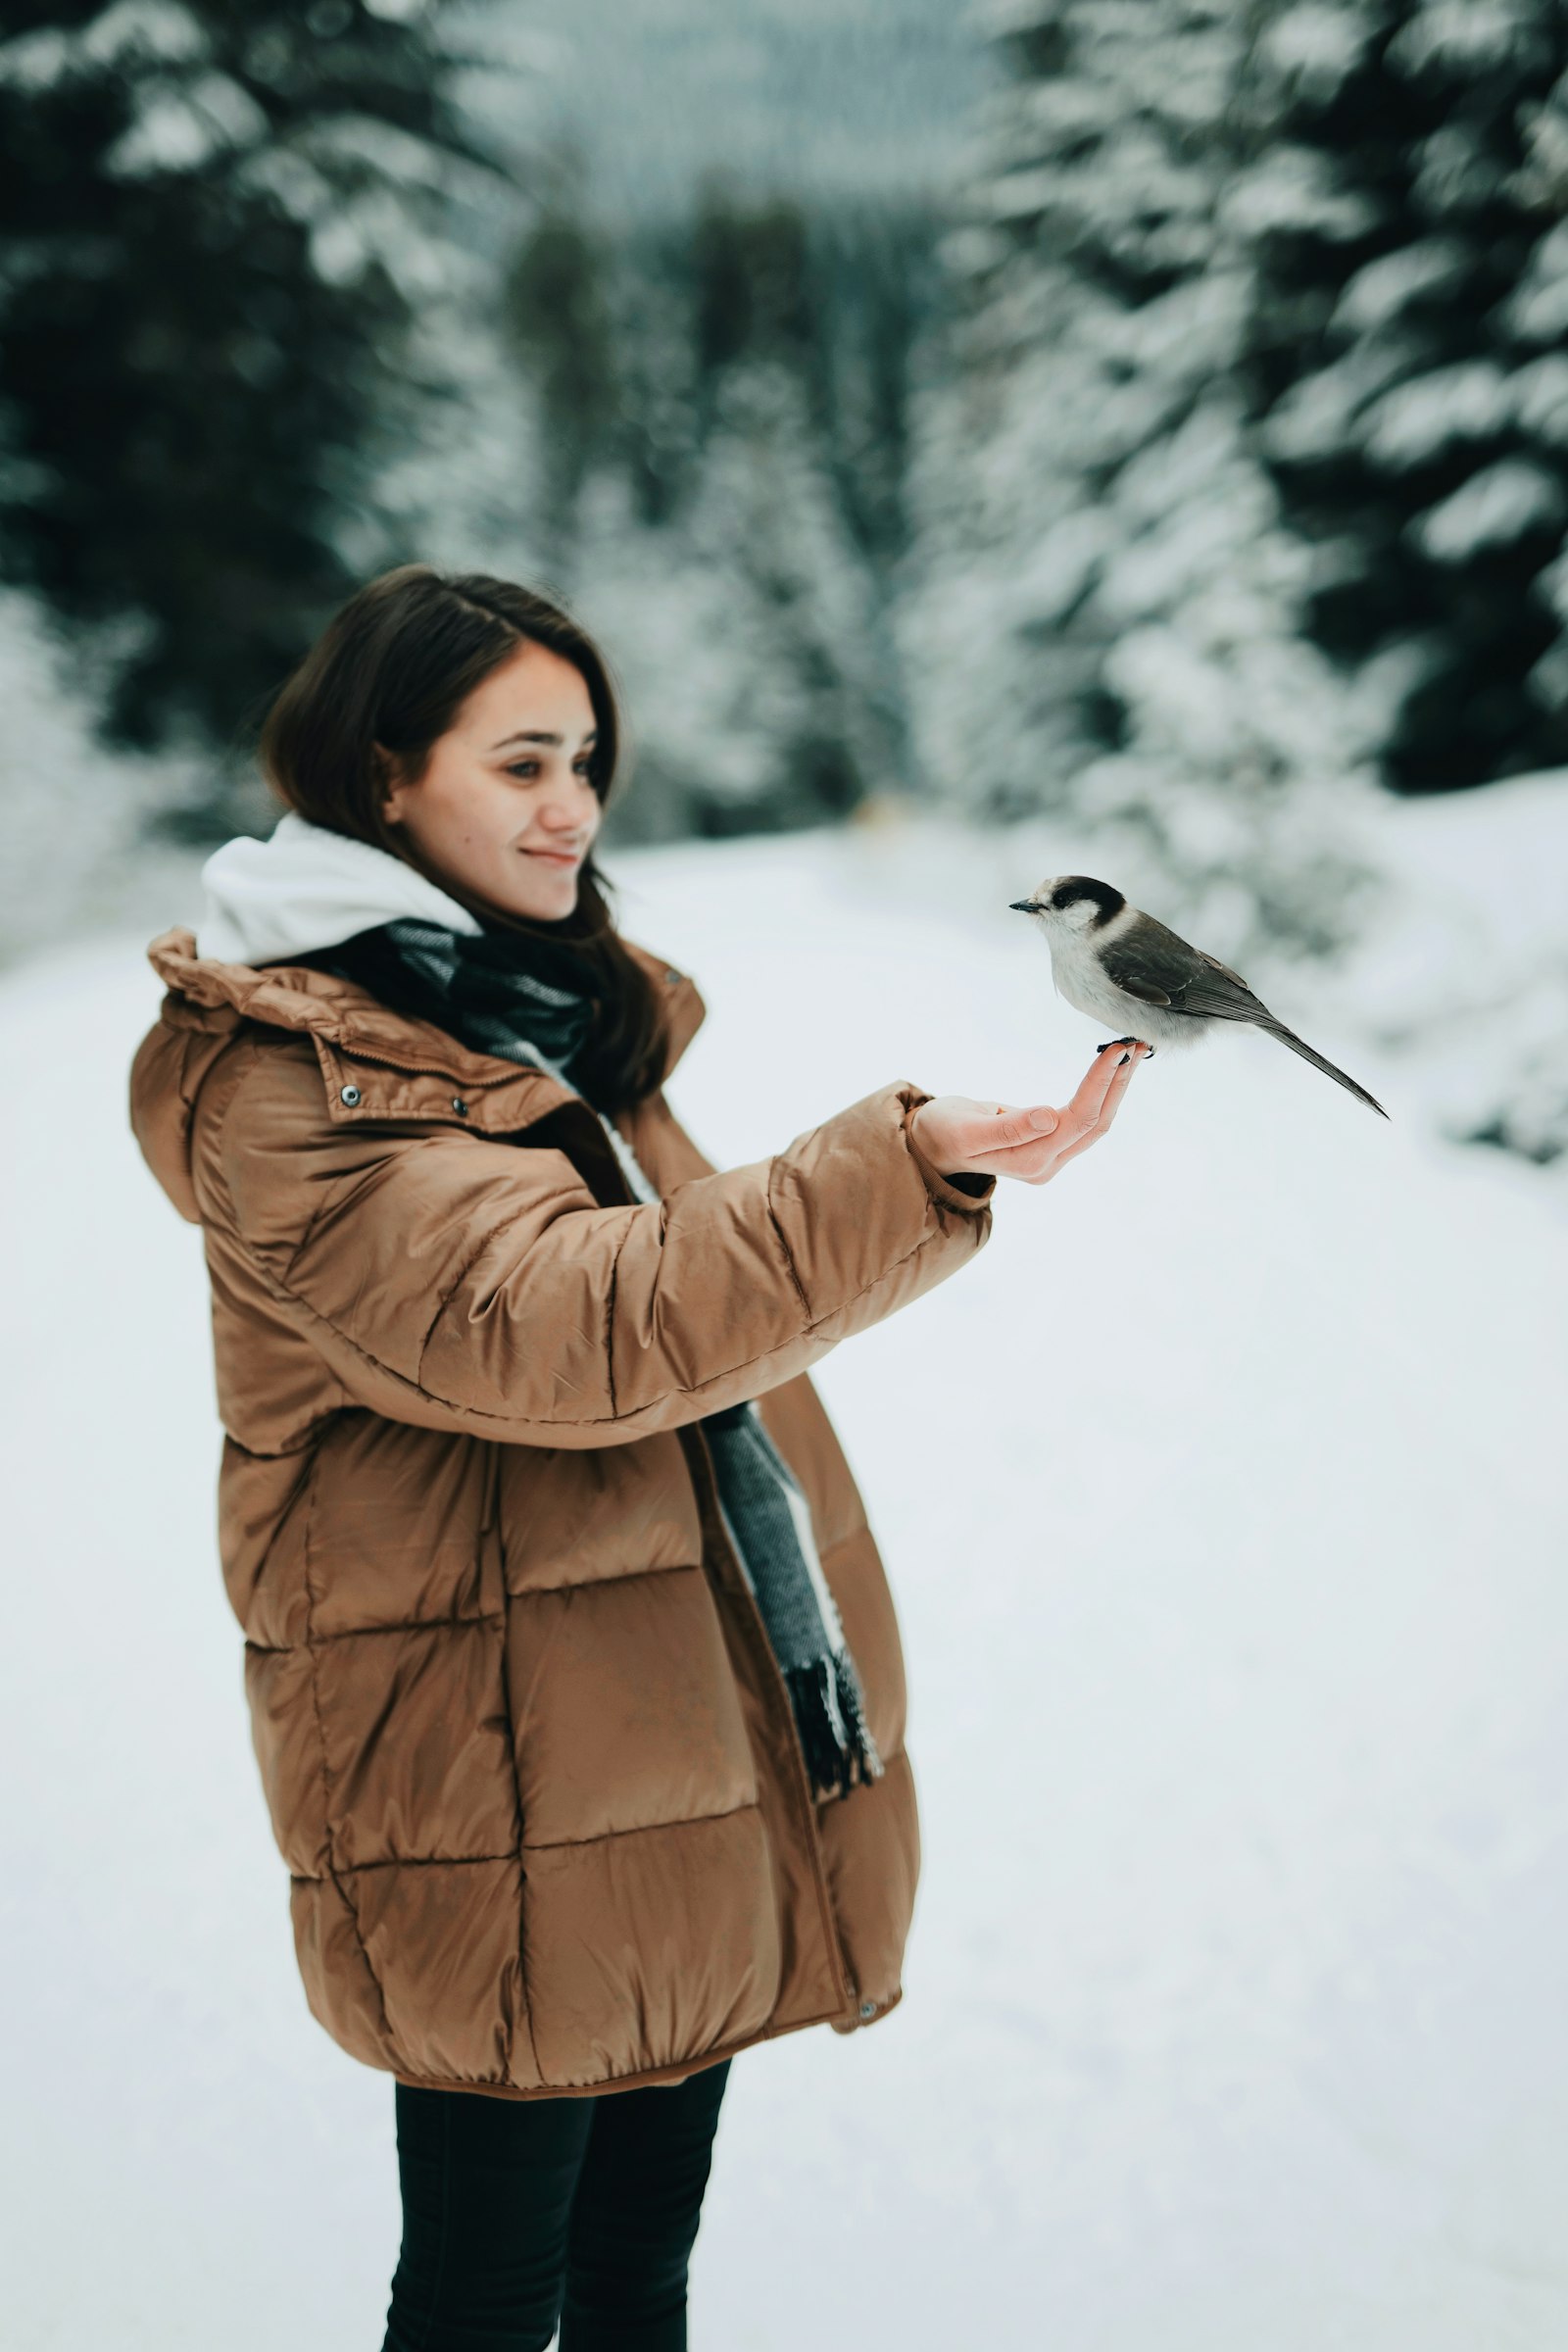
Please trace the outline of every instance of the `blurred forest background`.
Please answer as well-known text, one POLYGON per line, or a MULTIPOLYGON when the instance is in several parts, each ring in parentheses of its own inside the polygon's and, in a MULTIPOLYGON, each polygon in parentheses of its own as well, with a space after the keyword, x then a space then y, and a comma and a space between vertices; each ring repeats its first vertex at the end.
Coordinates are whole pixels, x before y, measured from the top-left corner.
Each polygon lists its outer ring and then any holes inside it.
POLYGON ((0 19, 0 762, 10 858, 0 956, 157 898, 146 877, 273 817, 250 749, 268 698, 337 604, 370 573, 413 557, 549 584, 603 636, 627 694, 636 770, 608 837, 628 844, 897 818, 1015 839, 1022 882, 1031 821, 1068 819, 1096 866, 1234 957, 1316 959, 1390 1041, 1443 1066, 1433 1100, 1447 1130, 1547 1162, 1568 1153, 1568 11, 1551 0, 666 0, 113 1, 110 6, 5 3, 0 19))

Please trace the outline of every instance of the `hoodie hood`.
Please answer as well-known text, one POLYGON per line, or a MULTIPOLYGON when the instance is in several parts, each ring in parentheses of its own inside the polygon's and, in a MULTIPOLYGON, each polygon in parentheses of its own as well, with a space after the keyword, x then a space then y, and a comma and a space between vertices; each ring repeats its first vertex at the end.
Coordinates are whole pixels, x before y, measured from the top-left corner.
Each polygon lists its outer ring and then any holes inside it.
POLYGON ((290 809, 280 817, 267 840, 236 836, 212 854, 201 870, 206 905, 195 934, 199 958, 248 965, 329 947, 374 925, 404 916, 425 919, 473 936, 483 928, 467 909, 402 858, 378 847, 316 824, 290 809))
MULTIPOLYGON (((177 925, 152 939, 145 953, 168 992, 132 1061, 129 1121, 148 1166, 184 1218, 201 1221, 190 1163, 196 1097, 243 1023, 308 1035, 316 1050, 330 1116, 342 1082, 353 1080, 362 1118, 444 1118, 460 1093, 468 1131, 514 1133, 564 1098, 577 1100, 563 1082, 528 1064, 471 1051, 436 1025, 394 1011, 354 982, 286 958, 338 942, 379 922, 410 914, 472 933, 482 928, 468 910, 391 854, 313 824, 290 810, 266 840, 236 836, 213 854, 201 870, 207 900, 197 932, 177 925)), ((646 972, 664 1004, 667 1077, 705 1017, 706 1007, 693 980, 622 934, 622 945, 646 972)))

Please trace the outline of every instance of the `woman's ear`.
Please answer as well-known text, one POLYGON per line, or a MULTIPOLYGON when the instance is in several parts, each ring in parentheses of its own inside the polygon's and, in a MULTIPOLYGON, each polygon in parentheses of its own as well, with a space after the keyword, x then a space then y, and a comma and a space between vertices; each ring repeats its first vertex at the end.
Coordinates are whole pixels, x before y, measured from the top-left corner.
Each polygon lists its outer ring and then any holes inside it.
POLYGON ((398 762, 392 754, 381 744, 372 741, 371 747, 380 792, 380 811, 385 821, 392 823, 402 821, 401 798, 403 786, 398 777, 398 762))

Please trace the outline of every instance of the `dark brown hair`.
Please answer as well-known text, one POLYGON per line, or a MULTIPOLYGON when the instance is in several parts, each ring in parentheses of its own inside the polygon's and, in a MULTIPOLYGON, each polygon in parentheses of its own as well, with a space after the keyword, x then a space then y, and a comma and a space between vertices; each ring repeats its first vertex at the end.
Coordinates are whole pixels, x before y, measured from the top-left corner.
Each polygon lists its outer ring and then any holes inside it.
POLYGON ((607 1109, 628 1106, 655 1091, 662 1073, 665 1041, 661 1005, 651 980, 617 935, 605 894, 610 885, 589 853, 580 869, 576 908, 559 922, 534 921, 472 897, 424 865, 402 827, 384 818, 380 803, 388 779, 376 746, 393 756, 400 777, 418 782, 437 739, 449 730, 464 700, 525 640, 541 645, 573 664, 585 681, 598 727, 589 777, 603 807, 614 780, 623 730, 607 661, 587 633, 559 604, 520 585, 482 573, 448 574, 425 563, 410 563, 377 575, 346 602, 276 695, 265 718, 258 748, 263 772, 277 797, 309 821, 383 848, 418 869, 489 926, 503 925, 566 946, 582 959, 584 989, 601 1006, 595 1034, 578 1062, 584 1090, 607 1109))

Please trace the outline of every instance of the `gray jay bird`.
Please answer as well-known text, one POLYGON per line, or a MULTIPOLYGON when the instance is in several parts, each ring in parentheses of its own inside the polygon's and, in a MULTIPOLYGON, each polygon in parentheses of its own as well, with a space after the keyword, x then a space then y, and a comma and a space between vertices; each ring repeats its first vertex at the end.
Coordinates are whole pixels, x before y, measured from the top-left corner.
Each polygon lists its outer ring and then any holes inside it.
POLYGON ((1234 971, 1128 903, 1115 887, 1084 875, 1051 877, 1041 882, 1030 898, 1010 903, 1012 908, 1035 917, 1051 951, 1055 989, 1074 1007, 1127 1032, 1114 1043, 1142 1042, 1151 1047, 1196 1042, 1217 1021, 1248 1022, 1280 1041, 1387 1118, 1388 1114, 1374 1097, 1283 1025, 1234 971))

